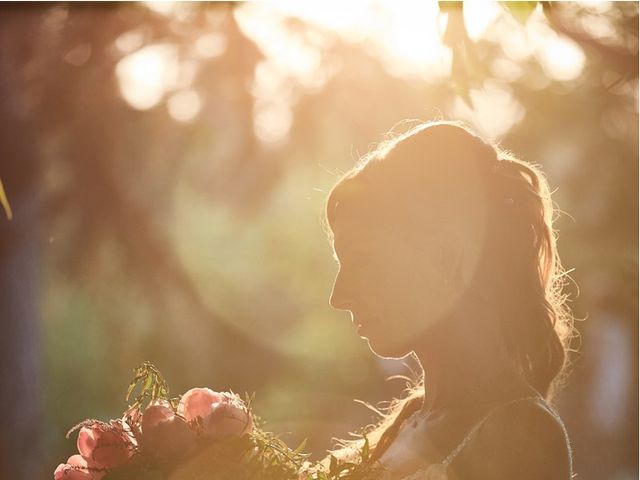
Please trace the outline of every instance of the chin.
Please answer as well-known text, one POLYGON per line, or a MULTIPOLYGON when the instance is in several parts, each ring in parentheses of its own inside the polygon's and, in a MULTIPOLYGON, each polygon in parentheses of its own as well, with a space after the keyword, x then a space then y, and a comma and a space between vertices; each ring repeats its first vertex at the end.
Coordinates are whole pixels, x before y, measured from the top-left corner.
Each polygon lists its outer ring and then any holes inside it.
POLYGON ((375 341, 369 338, 364 337, 367 341, 369 348, 376 356, 387 359, 401 359, 411 354, 413 350, 407 347, 403 347, 398 344, 393 345, 383 341, 375 341))

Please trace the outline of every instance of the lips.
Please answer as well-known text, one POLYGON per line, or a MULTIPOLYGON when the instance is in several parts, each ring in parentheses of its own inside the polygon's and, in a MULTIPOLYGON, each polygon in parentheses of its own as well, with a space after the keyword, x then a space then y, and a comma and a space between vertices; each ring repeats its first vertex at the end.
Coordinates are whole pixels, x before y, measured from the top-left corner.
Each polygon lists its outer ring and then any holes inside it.
POLYGON ((355 316, 352 311, 351 314, 351 321, 354 326, 355 327, 357 332, 362 328, 362 324, 360 321, 356 320, 355 316))
MULTIPOLYGON (((357 334, 362 336, 362 332, 370 331, 372 327, 376 325, 380 321, 380 317, 367 313, 362 313, 361 311, 355 312, 351 309, 351 320, 356 330, 357 334)), ((372 309, 367 311, 373 311, 372 309)))
POLYGON ((352 322, 356 329, 356 334, 360 334, 364 331, 370 330, 370 327, 376 323, 376 317, 367 317, 365 321, 360 320, 360 318, 356 319, 357 318, 352 318, 352 322))

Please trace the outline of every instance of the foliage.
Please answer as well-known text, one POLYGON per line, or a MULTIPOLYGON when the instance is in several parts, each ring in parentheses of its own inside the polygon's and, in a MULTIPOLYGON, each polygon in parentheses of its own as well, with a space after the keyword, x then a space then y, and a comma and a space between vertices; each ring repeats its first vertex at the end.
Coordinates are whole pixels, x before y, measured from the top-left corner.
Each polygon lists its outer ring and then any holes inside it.
POLYGON ((157 368, 150 362, 146 361, 134 370, 134 376, 127 390, 126 401, 129 401, 136 388, 139 387, 139 392, 130 406, 128 410, 134 410, 143 411, 144 407, 160 400, 164 400, 170 402, 173 408, 177 409, 178 399, 170 398, 169 389, 165 380, 157 368))

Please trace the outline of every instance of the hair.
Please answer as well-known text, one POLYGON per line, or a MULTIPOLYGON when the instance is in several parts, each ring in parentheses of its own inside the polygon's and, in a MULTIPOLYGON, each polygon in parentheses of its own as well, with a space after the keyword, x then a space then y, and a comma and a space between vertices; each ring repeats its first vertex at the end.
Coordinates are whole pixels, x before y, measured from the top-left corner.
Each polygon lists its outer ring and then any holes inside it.
MULTIPOLYGON (((384 222, 398 222, 397 217, 408 216, 409 220, 398 226, 411 236, 413 225, 411 218, 429 211, 448 219, 474 223, 478 237, 475 269, 458 301, 471 304, 479 293, 492 300, 497 314, 490 319, 496 326, 502 346, 514 368, 524 380, 550 402, 566 376, 571 340, 573 336, 573 318, 567 305, 567 296, 562 294, 567 276, 561 265, 556 245, 557 237, 553 224, 557 214, 546 179, 539 166, 519 159, 510 152, 484 140, 464 123, 440 120, 420 124, 405 133, 386 140, 365 156, 333 186, 327 198, 324 221, 331 241, 336 224, 336 206, 345 204, 358 205, 363 214, 388 227, 384 222)), ((408 385, 405 397, 393 400, 381 413, 380 423, 365 428, 368 441, 374 447, 374 454, 395 435, 404 419, 420 407, 424 399, 424 377, 408 385)), ((343 441, 339 453, 345 457, 360 441, 343 441)))

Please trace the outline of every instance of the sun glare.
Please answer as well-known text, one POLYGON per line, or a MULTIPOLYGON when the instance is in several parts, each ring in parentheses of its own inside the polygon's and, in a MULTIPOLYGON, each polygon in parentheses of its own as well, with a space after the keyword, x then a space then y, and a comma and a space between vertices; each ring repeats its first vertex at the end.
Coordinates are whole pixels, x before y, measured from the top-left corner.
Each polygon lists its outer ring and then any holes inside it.
MULTIPOLYGON (((266 5, 258 2, 250 2, 237 8, 234 13, 242 30, 256 42, 267 58, 256 69, 253 88, 254 98, 254 131, 263 142, 276 143, 286 137, 292 123, 291 108, 296 99, 287 79, 293 79, 297 85, 309 87, 323 84, 331 74, 313 41, 313 28, 333 32, 345 41, 364 45, 380 59, 391 74, 402 76, 414 76, 427 81, 440 81, 451 76, 452 52, 442 41, 449 15, 440 12, 437 2, 410 0, 387 2, 376 0, 358 0, 346 3, 329 2, 321 8, 311 2, 277 0, 266 5), (311 28, 303 35, 284 26, 284 19, 294 17, 306 22, 311 28)), ((500 42, 506 55, 492 66, 493 71, 507 81, 517 79, 523 73, 517 62, 536 56, 551 79, 568 80, 579 75, 585 61, 580 49, 558 37, 540 18, 542 12, 536 11, 526 26, 520 25, 494 1, 465 2, 463 13, 466 31, 473 42, 486 37, 500 42)), ((501 135, 522 118, 523 110, 508 88, 497 84, 490 84, 470 92, 473 103, 472 109, 460 99, 454 106, 458 115, 485 126, 487 134, 493 138, 501 135)))
MULTIPOLYGON (((280 15, 298 18, 317 28, 333 31, 349 42, 366 42, 373 45, 381 54, 389 69, 398 74, 414 74, 430 78, 437 78, 450 74, 450 51, 441 42, 439 25, 440 17, 437 3, 414 0, 387 2, 376 0, 360 0, 349 2, 327 2, 321 9, 315 3, 281 0, 269 3, 270 9, 277 11, 280 15)), ((263 16, 264 6, 250 3, 243 7, 248 16, 263 16)), ((271 49, 287 48, 283 43, 279 47, 277 42, 271 44, 271 49)))
MULTIPOLYGON (((390 73, 399 76, 414 76, 427 81, 440 81, 451 76, 452 51, 442 40, 449 14, 440 12, 437 2, 410 0, 387 2, 379 0, 355 0, 347 3, 329 2, 320 8, 316 3, 285 0, 276 0, 268 3, 249 2, 234 8, 234 14, 241 29, 258 44, 265 57, 256 70, 252 91, 255 98, 254 111, 254 128, 258 137, 265 143, 276 143, 285 138, 292 123, 292 106, 297 99, 291 89, 291 82, 308 89, 320 88, 335 71, 321 55, 323 35, 314 35, 314 29, 330 31, 348 41, 364 45, 381 60, 390 73), (303 32, 285 28, 286 18, 297 18, 307 23, 311 28, 303 32)), ((581 74, 586 58, 579 46, 554 32, 547 24, 540 9, 535 10, 524 26, 519 24, 494 1, 480 0, 464 3, 465 30, 473 42, 485 37, 499 42, 506 56, 493 63, 492 68, 496 74, 504 73, 506 82, 523 74, 517 63, 535 56, 549 79, 561 81, 573 80, 581 74)), ((118 63, 117 72, 123 97, 134 108, 143 110, 151 108, 160 102, 168 91, 183 89, 171 97, 167 106, 170 116, 185 123, 198 115, 201 99, 182 78, 185 68, 180 63, 174 46, 162 44, 151 45, 135 51, 140 41, 140 32, 133 31, 118 37, 117 46, 124 54, 133 51, 118 63)), ((476 101, 474 109, 485 105, 487 98, 497 102, 504 110, 503 115, 488 116, 502 119, 489 129, 493 135, 503 132, 520 117, 520 109, 506 89, 492 88, 470 93, 476 101)), ((224 54, 227 40, 221 35, 212 33, 199 37, 194 44, 194 54, 200 58, 210 58, 224 54)), ((170 15, 175 6, 173 2, 147 2, 147 6, 159 14, 170 15)), ((456 110, 471 116, 460 102, 456 110)), ((478 110, 472 116, 484 116, 478 110)))
POLYGON ((487 0, 478 0, 471 2, 465 2, 463 12, 465 27, 468 35, 471 40, 476 41, 483 37, 488 28, 492 25, 502 12, 502 10, 496 2, 487 0))

